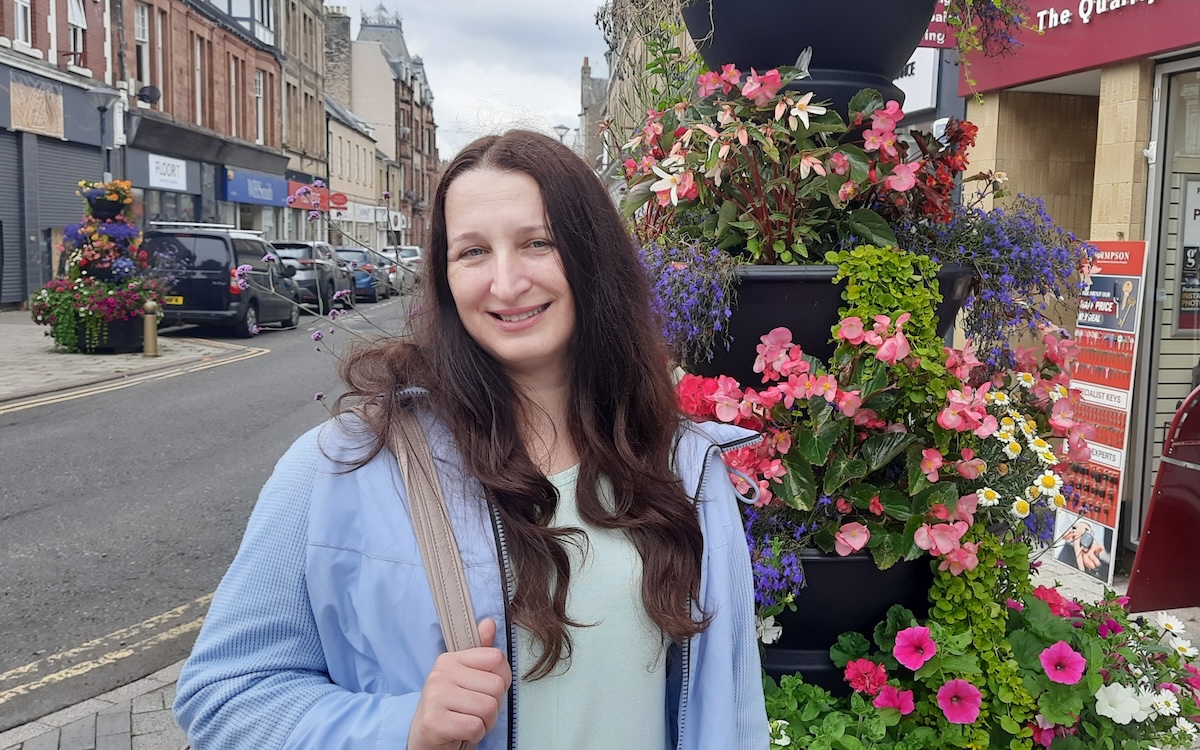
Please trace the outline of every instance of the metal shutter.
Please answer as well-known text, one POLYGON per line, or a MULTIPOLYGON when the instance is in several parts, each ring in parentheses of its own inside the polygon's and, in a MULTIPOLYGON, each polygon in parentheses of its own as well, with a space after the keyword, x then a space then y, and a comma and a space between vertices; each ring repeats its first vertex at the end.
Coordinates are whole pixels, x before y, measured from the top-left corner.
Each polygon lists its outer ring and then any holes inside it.
POLYGON ((81 220, 85 210, 85 203, 76 193, 80 179, 99 180, 103 171, 103 157, 98 147, 51 140, 38 137, 38 199, 39 219, 38 234, 48 228, 61 228, 81 220))
POLYGON ((0 131, 0 303, 20 302, 26 299, 22 258, 24 250, 22 241, 20 186, 20 171, 18 141, 18 134, 0 131))

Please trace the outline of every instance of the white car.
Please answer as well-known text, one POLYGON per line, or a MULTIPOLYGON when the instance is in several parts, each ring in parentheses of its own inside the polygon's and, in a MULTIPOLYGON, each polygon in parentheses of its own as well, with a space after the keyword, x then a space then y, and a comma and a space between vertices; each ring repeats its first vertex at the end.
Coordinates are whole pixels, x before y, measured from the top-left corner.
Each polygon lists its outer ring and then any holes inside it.
POLYGON ((412 290, 420 280, 423 251, 421 247, 413 245, 386 246, 382 251, 390 258, 394 258, 403 271, 403 278, 401 282, 404 290, 412 290))

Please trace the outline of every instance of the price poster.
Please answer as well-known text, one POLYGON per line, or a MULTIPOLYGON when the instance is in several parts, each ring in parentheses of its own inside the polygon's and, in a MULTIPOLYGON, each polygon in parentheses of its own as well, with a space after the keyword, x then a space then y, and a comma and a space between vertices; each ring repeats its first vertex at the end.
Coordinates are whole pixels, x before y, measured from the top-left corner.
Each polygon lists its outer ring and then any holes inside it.
POLYGON ((1181 197, 1180 232, 1182 236, 1182 245, 1180 261, 1180 285, 1178 297, 1178 309, 1177 330, 1181 332, 1200 332, 1200 176, 1190 175, 1183 179, 1181 197))
POLYGON ((1096 242, 1097 253, 1085 278, 1077 313, 1075 338, 1079 351, 1071 383, 1083 396, 1076 410, 1076 419, 1096 426, 1090 441, 1091 461, 1070 464, 1062 478, 1075 489, 1066 507, 1056 514, 1054 555, 1059 561, 1111 584, 1114 570, 1112 564, 1130 434, 1129 421, 1132 402, 1133 375, 1138 349, 1138 335, 1144 305, 1146 242, 1096 242))

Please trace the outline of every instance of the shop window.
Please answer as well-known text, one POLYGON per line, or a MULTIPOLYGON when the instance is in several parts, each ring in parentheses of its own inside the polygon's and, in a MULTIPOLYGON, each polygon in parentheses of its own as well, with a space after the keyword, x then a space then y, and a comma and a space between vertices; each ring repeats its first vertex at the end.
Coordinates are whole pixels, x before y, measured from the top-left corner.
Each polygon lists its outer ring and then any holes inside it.
POLYGON ((30 0, 15 0, 14 7, 15 40, 28 45, 32 45, 32 12, 30 0))
POLYGON ((152 85, 151 72, 150 31, 150 9, 146 3, 136 2, 134 8, 135 71, 135 77, 138 87, 152 85))

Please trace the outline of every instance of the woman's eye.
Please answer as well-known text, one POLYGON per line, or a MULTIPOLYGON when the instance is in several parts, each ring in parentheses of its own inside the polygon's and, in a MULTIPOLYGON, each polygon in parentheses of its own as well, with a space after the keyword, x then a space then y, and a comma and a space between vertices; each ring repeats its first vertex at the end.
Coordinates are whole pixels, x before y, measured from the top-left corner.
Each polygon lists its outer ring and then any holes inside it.
POLYGON ((534 240, 529 244, 535 248, 548 248, 552 247, 552 243, 548 241, 544 240, 534 240))
POLYGON ((477 257, 483 254, 482 248, 474 247, 462 251, 459 255, 460 258, 468 258, 477 257))

